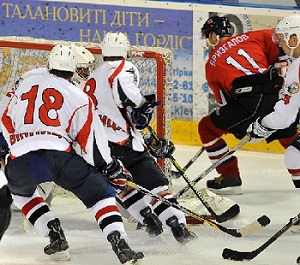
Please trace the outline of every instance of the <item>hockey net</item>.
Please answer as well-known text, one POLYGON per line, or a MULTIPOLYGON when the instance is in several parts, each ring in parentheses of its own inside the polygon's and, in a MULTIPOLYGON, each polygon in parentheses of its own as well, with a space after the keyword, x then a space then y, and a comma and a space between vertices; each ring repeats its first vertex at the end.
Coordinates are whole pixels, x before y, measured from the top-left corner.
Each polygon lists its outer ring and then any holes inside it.
MULTIPOLYGON (((171 135, 171 106, 173 85, 172 74, 173 55, 169 49, 155 47, 133 46, 129 60, 139 69, 140 75, 140 89, 144 95, 155 93, 158 101, 161 101, 161 105, 156 108, 155 115, 151 125, 156 131, 159 137, 170 139, 171 135)), ((103 63, 101 52, 100 44, 95 43, 73 42, 60 41, 41 39, 26 37, 0 37, 0 98, 13 87, 20 76, 27 71, 41 66, 46 64, 49 53, 53 46, 59 43, 64 44, 73 44, 86 47, 94 54, 95 60, 92 70, 103 63)), ((163 160, 161 158, 158 162, 167 175, 170 176, 171 165, 168 159, 163 160)))

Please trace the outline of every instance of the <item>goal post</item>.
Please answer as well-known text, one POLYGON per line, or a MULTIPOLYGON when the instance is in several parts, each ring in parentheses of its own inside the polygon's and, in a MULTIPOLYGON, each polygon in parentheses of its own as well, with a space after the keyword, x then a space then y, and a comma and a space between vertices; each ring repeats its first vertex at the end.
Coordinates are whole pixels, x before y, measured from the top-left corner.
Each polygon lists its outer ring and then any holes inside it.
MULTIPOLYGON (((150 123, 155 129, 159 137, 171 139, 171 107, 173 91, 173 81, 172 77, 173 65, 173 55, 171 50, 158 47, 132 46, 130 61, 139 69, 140 75, 140 86, 141 92, 145 95, 155 93, 158 101, 162 103, 156 108, 154 120, 150 123)), ((41 66, 46 65, 49 52, 56 44, 72 44, 83 46, 90 50, 94 54, 95 60, 91 70, 93 70, 104 62, 101 53, 100 44, 95 43, 73 42, 50 40, 26 37, 18 37, 13 36, 9 37, 0 37, 0 100, 5 93, 11 90, 15 83, 22 74, 30 70, 41 66)), ((171 166, 168 159, 158 159, 160 165, 165 172, 168 177, 171 166)))

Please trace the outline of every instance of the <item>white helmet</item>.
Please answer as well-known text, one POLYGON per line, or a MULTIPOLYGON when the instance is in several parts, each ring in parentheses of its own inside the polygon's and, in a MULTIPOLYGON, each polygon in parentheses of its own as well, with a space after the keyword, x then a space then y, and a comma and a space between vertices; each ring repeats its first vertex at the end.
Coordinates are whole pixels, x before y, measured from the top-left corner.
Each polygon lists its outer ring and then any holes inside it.
POLYGON ((74 46, 76 50, 76 53, 77 67, 90 67, 90 66, 93 62, 95 60, 94 56, 89 50, 82 46, 74 46))
POLYGON ((123 33, 119 32, 117 33, 109 32, 104 36, 102 43, 102 53, 104 57, 121 57, 125 58, 129 55, 130 47, 131 49, 130 43, 126 36, 123 33))
POLYGON ((273 39, 276 43, 280 40, 285 40, 285 43, 286 41, 288 47, 292 49, 296 48, 299 45, 300 41, 300 15, 294 14, 289 16, 288 16, 281 20, 276 27, 275 32, 276 33, 274 38, 273 39), (294 47, 290 47, 288 43, 290 39, 290 37, 294 34, 298 36, 298 42, 296 46, 294 47))
POLYGON ((48 60, 47 68, 50 70, 54 69, 64 71, 75 72, 77 62, 76 59, 76 51, 73 45, 67 45, 57 44, 51 51, 48 60))
POLYGON ((76 51, 76 57, 77 63, 75 72, 72 79, 74 85, 83 90, 84 87, 86 82, 89 77, 91 72, 90 68, 92 64, 95 59, 93 54, 87 49, 85 47, 79 46, 74 46, 76 51))

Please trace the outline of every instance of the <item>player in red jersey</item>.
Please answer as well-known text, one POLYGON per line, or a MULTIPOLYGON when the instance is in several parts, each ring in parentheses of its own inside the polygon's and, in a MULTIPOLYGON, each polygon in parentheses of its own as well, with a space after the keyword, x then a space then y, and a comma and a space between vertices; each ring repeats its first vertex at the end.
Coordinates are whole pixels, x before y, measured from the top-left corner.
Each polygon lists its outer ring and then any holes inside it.
MULTIPOLYGON (((198 126, 198 131, 202 142, 211 161, 215 162, 228 152, 228 147, 225 141, 221 138, 223 134, 233 133, 237 139, 241 139, 246 135, 248 126, 260 116, 264 116, 272 111, 274 105, 278 100, 278 95, 283 83, 283 78, 278 74, 278 70, 273 66, 280 55, 280 50, 277 44, 272 41, 272 35, 273 29, 260 30, 243 33, 236 36, 232 36, 230 21, 225 17, 213 16, 206 21, 201 30, 210 51, 210 55, 206 64, 206 78, 209 86, 212 90, 216 100, 221 106, 201 119, 198 126)), ((215 169, 221 175, 213 180, 207 180, 207 187, 216 193, 223 194, 242 194, 241 181, 237 158, 234 156, 230 156, 215 169)), ((279 130, 266 139, 268 143, 278 138, 281 144, 285 149, 289 144, 297 135, 297 131, 296 124, 292 124, 289 128, 279 130)))

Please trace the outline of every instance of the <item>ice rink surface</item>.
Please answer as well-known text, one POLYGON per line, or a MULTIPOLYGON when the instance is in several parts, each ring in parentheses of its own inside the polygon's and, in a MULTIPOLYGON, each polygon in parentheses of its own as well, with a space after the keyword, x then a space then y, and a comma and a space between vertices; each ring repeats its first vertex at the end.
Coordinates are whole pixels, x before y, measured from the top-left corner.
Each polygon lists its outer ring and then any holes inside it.
MULTIPOLYGON (((237 151, 243 186, 244 195, 225 196, 239 204, 242 212, 234 219, 221 224, 229 228, 237 228, 245 226, 263 215, 267 215, 272 221, 269 225, 256 233, 242 238, 235 238, 206 224, 190 226, 197 235, 197 239, 185 245, 177 243, 168 228, 164 229, 163 237, 151 238, 142 230, 135 230, 135 224, 126 223, 127 231, 131 248, 138 251, 142 251, 145 255, 142 265, 231 265, 235 264, 272 265, 291 265, 296 264, 296 259, 300 254, 300 234, 295 234, 288 231, 252 260, 241 262, 222 259, 222 252, 225 247, 241 251, 251 251, 259 247, 272 236, 292 218, 300 212, 300 196, 296 193, 289 175, 284 167, 284 154, 278 154, 244 151, 237 151)), ((24 233, 22 222, 23 218, 20 213, 14 212, 11 224, 0 244, 0 265, 48 265, 57 264, 78 265, 115 265, 120 264, 107 241, 95 222, 91 212, 85 209, 81 202, 75 198, 68 198, 54 197, 51 210, 60 219, 70 246, 71 261, 65 262, 56 262, 51 260, 43 252, 44 246, 48 243, 48 239, 41 237, 34 228, 28 233, 24 233)), ((200 157, 185 173, 192 180, 211 165, 205 152, 200 157)), ((177 146, 174 156, 182 167, 197 151, 200 147, 177 146)), ((196 185, 198 189, 204 187, 207 180, 216 177, 217 173, 213 171, 196 185)), ((184 179, 174 180, 174 185, 181 186, 185 185, 184 179)))

